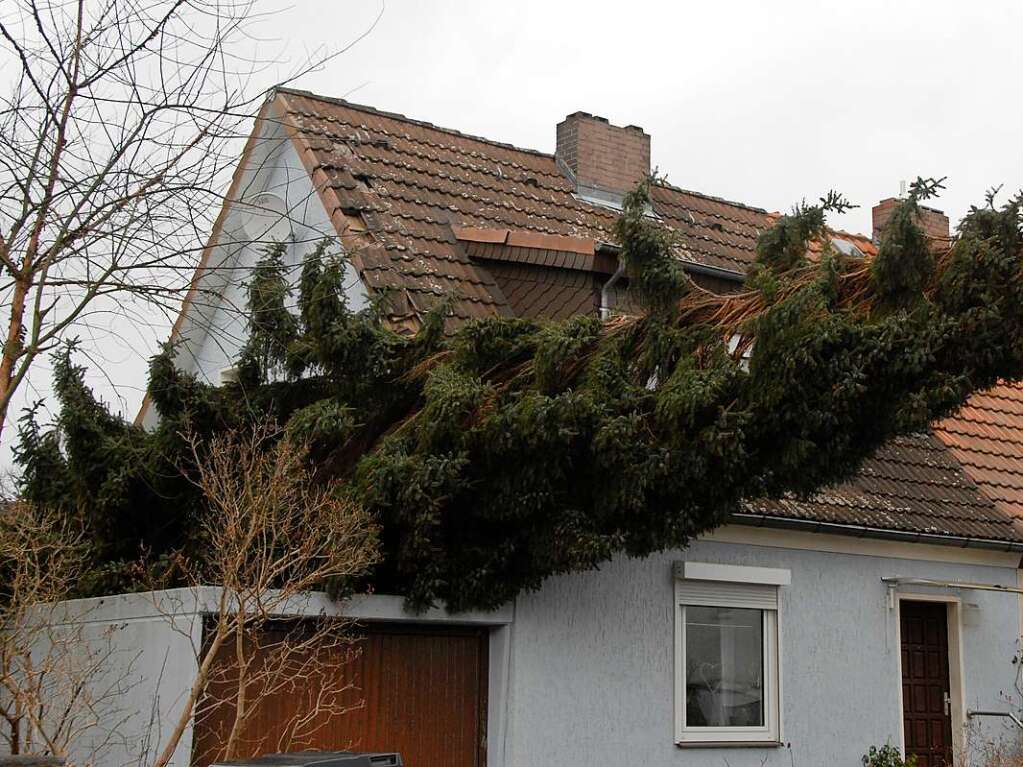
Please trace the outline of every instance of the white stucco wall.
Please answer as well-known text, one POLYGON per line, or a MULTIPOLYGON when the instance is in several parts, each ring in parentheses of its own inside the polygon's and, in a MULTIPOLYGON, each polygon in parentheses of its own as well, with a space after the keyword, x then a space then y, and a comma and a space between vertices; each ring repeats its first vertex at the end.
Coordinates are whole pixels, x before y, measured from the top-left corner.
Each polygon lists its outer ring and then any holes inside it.
MULTIPOLYGON (((538 765, 599 765, 777 767, 856 766, 870 744, 902 744, 897 612, 889 609, 882 577, 895 576, 1016 585, 1016 555, 851 541, 829 536, 801 536, 837 550, 816 552, 777 544, 790 534, 762 531, 765 545, 704 540, 683 551, 663 553, 643 560, 618 559, 598 571, 558 577, 495 613, 451 615, 438 609, 419 616, 404 612, 400 597, 373 595, 341 605, 315 594, 287 614, 342 614, 363 620, 473 623, 491 626, 488 742, 488 767, 534 767, 538 765), (674 561, 683 560, 790 569, 791 585, 781 587, 782 748, 677 748, 674 743, 674 561)), ((101 726, 75 751, 83 763, 103 740, 101 765, 140 764, 139 755, 156 753, 172 727, 196 670, 196 648, 201 647, 201 615, 216 606, 216 588, 69 602, 65 623, 78 626, 95 647, 114 649, 94 684, 105 689, 114 683, 120 691, 105 708, 101 726), (105 737, 111 727, 117 728, 117 738, 105 737)), ((1019 710, 1014 687, 1020 618, 1017 595, 950 588, 906 587, 901 591, 959 599, 961 647, 965 709, 1019 710)), ((1004 720, 974 720, 973 743, 1002 739, 1019 742, 1019 732, 1004 720)), ((186 767, 191 747, 191 733, 186 731, 173 765, 186 767)))
MULTIPOLYGON (((538 593, 518 599, 510 641, 507 731, 501 744, 493 743, 506 767, 529 767, 540 764, 750 767, 763 765, 855 767, 869 745, 901 744, 901 715, 897 612, 888 610, 883 576, 906 576, 1016 585, 1016 571, 1003 555, 990 554, 1000 565, 961 564, 701 541, 688 550, 665 553, 643 560, 620 559, 595 572, 553 578, 538 593), (678 559, 790 569, 792 584, 781 589, 782 748, 679 748, 674 745, 673 621, 674 612, 672 563, 678 559)), ((913 592, 957 595, 973 605, 962 628, 966 707, 1007 710, 1003 692, 1013 691, 1019 622, 1018 599, 1013 594, 914 587, 913 592)), ((983 737, 1018 736, 1018 732, 1001 720, 976 721, 983 737)))
MULTIPOLYGON (((221 370, 233 364, 246 335, 246 288, 252 269, 273 237, 254 242, 244 225, 253 212, 230 202, 220 234, 212 248, 206 270, 200 282, 201 290, 189 308, 181 328, 182 346, 177 360, 181 367, 212 383, 219 383, 221 370)), ((292 240, 288 247, 287 260, 296 283, 305 256, 325 237, 337 240, 337 234, 292 141, 286 137, 284 126, 272 115, 262 123, 262 134, 243 164, 235 199, 248 202, 268 193, 283 201, 284 214, 279 218, 286 220, 292 232, 292 240)), ((353 311, 368 305, 368 294, 354 270, 349 268, 345 281, 345 291, 353 311)), ((270 224, 279 219, 264 211, 270 224)))
MULTIPOLYGON (((51 681, 41 712, 48 733, 62 732, 54 724, 64 718, 63 732, 70 732, 69 762, 80 767, 122 767, 151 764, 161 750, 180 713, 197 669, 196 648, 200 646, 202 621, 194 594, 183 591, 135 594, 72 601, 36 609, 35 620, 46 629, 27 635, 33 637, 32 652, 37 669, 47 668, 51 681)), ((191 744, 190 727, 181 741, 171 767, 188 767, 191 744)), ((0 739, 0 750, 7 744, 0 739)))

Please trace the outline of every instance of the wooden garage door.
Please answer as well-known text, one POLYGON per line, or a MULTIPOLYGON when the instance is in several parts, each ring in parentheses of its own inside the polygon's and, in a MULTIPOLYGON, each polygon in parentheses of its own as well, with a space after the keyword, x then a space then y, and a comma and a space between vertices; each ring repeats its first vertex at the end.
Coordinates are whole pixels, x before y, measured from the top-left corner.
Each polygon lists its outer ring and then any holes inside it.
MULTIPOLYGON (((303 722, 304 735, 287 750, 323 749, 332 750, 399 751, 408 767, 484 767, 487 697, 488 637, 486 629, 399 624, 370 624, 359 629, 354 653, 340 647, 330 650, 338 659, 339 672, 352 686, 345 694, 348 711, 323 715, 312 726, 303 722)), ((253 756, 278 750, 276 744, 288 741, 287 729, 304 713, 301 708, 311 704, 294 690, 282 689, 262 699, 243 727, 240 756, 253 756)), ((204 767, 221 758, 234 713, 233 706, 219 705, 196 724, 193 745, 193 766, 204 767)), ((221 679, 207 693, 214 698, 222 700, 231 684, 221 679)), ((222 654, 224 663, 230 664, 233 651, 228 647, 222 654)))
POLYGON ((944 603, 900 601, 900 616, 904 733, 907 756, 917 756, 917 767, 949 767, 953 764, 949 699, 950 687, 947 609, 944 603))

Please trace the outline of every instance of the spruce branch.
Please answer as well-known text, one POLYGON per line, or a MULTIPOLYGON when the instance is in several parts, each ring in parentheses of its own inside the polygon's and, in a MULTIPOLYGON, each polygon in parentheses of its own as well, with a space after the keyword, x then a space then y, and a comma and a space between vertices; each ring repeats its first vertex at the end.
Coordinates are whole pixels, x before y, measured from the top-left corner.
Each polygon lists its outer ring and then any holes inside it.
MULTIPOLYGON (((442 601, 452 610, 494 607, 560 573, 591 569, 622 553, 637 556, 685 544, 764 498, 804 497, 850 476, 864 459, 894 436, 914 433, 960 406, 976 390, 1023 375, 1023 229, 1019 199, 968 211, 953 242, 936 247, 921 232, 911 199, 895 208, 874 260, 826 258, 814 264, 805 257, 812 243, 827 239, 826 213, 845 209, 846 200, 831 192, 814 205, 802 202, 763 233, 758 243, 759 269, 743 292, 720 297, 694 288, 681 278, 672 238, 647 212, 649 185, 631 194, 617 230, 630 282, 640 293, 636 311, 611 318, 580 317, 561 322, 490 317, 445 336, 438 320, 413 337, 390 332, 378 311, 349 308, 329 257, 306 262, 297 289, 298 315, 259 325, 260 319, 286 311, 279 274, 265 292, 252 291, 254 347, 282 349, 302 364, 301 375, 275 377, 268 365, 254 379, 214 388, 176 370, 171 348, 152 361, 151 388, 162 422, 149 434, 122 422, 84 392, 74 364, 61 364, 60 453, 48 453, 38 431, 27 431, 23 455, 46 465, 51 490, 68 482, 66 509, 88 509, 106 524, 101 559, 115 568, 126 547, 146 543, 156 565, 180 550, 203 554, 186 524, 197 498, 167 467, 196 468, 180 435, 191 432, 209 439, 271 415, 305 444, 311 481, 333 481, 380 525, 383 558, 372 579, 379 590, 404 594, 417 609, 442 601)), ((941 183, 921 184, 920 197, 941 183)))

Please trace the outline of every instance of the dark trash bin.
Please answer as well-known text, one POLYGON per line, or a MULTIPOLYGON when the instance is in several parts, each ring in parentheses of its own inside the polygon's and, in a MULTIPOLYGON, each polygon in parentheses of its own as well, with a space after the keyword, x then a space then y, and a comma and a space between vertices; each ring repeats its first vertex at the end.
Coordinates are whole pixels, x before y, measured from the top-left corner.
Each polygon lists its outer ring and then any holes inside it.
POLYGON ((249 760, 240 761, 218 762, 210 767, 403 767, 403 762, 399 753, 374 753, 352 752, 347 751, 319 752, 310 751, 292 753, 270 754, 249 760))

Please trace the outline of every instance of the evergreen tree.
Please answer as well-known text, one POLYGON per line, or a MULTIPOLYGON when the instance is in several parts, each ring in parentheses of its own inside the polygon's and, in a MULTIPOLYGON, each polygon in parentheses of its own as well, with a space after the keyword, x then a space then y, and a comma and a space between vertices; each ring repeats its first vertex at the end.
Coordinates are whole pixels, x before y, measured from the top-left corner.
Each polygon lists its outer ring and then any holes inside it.
POLYGON ((893 214, 877 258, 870 263, 825 249, 817 262, 806 260, 811 241, 827 242, 826 214, 849 206, 838 194, 798 207, 761 237, 748 292, 721 298, 693 289, 672 252, 672 237, 647 216, 647 185, 629 195, 616 231, 640 313, 603 322, 588 316, 557 323, 493 317, 445 337, 441 306, 412 338, 389 332, 375 307, 352 311, 342 289, 343 262, 325 244, 306 259, 298 286, 296 316, 287 311, 288 287, 278 251, 271 251, 256 269, 250 291, 251 321, 240 383, 213 388, 175 369, 170 346, 151 363, 150 390, 162 424, 149 434, 114 419, 87 394, 69 354, 58 370, 61 411, 57 440, 26 419, 20 453, 26 495, 59 499, 67 487, 109 561, 141 543, 156 557, 192 547, 187 513, 201 501, 173 466, 189 471, 180 436, 187 429, 209 435, 271 415, 310 445, 315 477, 346 479, 345 488, 380 523, 384 559, 374 576, 377 589, 405 594, 415 608, 443 602, 451 609, 493 608, 554 574, 590 569, 620 553, 638 556, 682 545, 722 523, 751 499, 808 493, 851 476, 865 458, 894 435, 920 430, 960 406, 971 393, 1023 373, 1023 300, 1021 198, 970 210, 948 251, 929 248, 916 223, 916 207, 939 183, 921 180, 893 214))

